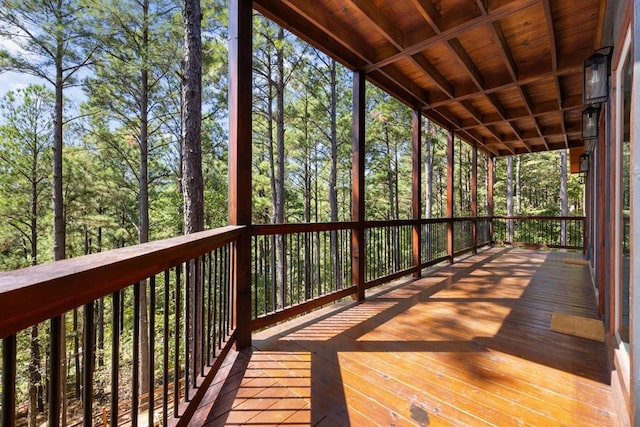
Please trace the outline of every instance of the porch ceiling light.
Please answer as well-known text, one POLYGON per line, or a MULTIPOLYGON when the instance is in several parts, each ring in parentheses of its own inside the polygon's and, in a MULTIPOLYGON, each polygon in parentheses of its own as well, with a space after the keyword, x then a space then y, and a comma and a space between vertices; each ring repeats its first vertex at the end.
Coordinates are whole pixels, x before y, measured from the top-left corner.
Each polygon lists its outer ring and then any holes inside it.
POLYGON ((599 115, 600 109, 594 106, 590 106, 583 110, 582 117, 582 140, 588 140, 597 139, 599 131, 599 115))
POLYGON ((609 87, 609 81, 610 59, 612 48, 603 48, 610 50, 606 55, 597 51, 586 60, 584 61, 583 76, 583 105, 597 104, 608 101, 609 87))

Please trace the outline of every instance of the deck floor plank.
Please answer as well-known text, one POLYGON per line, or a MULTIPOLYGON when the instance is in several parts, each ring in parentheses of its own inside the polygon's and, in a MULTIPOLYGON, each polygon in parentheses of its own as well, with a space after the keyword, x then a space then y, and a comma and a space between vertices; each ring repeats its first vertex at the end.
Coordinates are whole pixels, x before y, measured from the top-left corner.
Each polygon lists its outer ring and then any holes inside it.
POLYGON ((595 318, 595 303, 587 266, 563 261, 578 256, 559 252, 544 253, 522 249, 492 249, 452 265, 430 271, 428 276, 417 280, 391 284, 372 291, 362 303, 346 301, 255 334, 253 348, 234 354, 235 362, 221 372, 222 379, 214 381, 211 394, 218 397, 205 400, 194 419, 207 426, 237 425, 334 426, 518 425, 615 426, 616 422, 604 344, 551 331, 549 327, 553 311, 595 318))

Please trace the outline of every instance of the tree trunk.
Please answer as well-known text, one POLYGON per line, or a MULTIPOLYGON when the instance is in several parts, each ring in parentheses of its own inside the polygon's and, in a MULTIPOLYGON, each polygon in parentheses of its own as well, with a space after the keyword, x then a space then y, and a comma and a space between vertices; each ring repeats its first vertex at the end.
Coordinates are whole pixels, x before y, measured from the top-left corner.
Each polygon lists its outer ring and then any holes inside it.
POLYGON ((41 382, 40 367, 41 362, 40 357, 38 331, 38 325, 31 326, 30 347, 31 356, 29 363, 29 389, 28 393, 29 398, 28 413, 28 426, 33 427, 37 426, 37 415, 39 411, 38 406, 40 383, 41 382))
POLYGON ((204 227, 203 178, 202 171, 201 128, 202 115, 201 111, 202 75, 201 56, 202 58, 201 31, 200 25, 202 17, 200 7, 200 0, 185 0, 183 14, 184 36, 184 49, 182 87, 182 165, 182 175, 184 206, 184 221, 186 234, 202 231, 204 227))
MULTIPOLYGON (((513 216, 513 156, 507 156, 507 167, 506 178, 507 182, 506 187, 506 194, 507 216, 513 216)), ((509 219, 507 222, 507 242, 513 242, 514 235, 514 225, 513 220, 509 219)))
MULTIPOLYGON (((568 216, 567 178, 567 150, 560 150, 560 161, 561 165, 560 170, 560 202, 561 216, 568 216)), ((567 245, 567 232, 566 221, 562 220, 561 223, 561 245, 567 245)))
POLYGON ((515 199, 516 197, 515 206, 515 211, 516 215, 521 215, 521 173, 520 175, 521 167, 521 157, 517 155, 516 161, 516 165, 515 188, 515 199))
MULTIPOLYGON (((202 89, 202 59, 201 26, 202 15, 200 7, 200 0, 185 0, 183 12, 184 42, 184 49, 182 81, 182 121, 181 125, 182 137, 182 184, 184 204, 184 226, 186 234, 197 232, 204 230, 204 202, 202 164, 201 135, 202 109, 201 105, 202 89)), ((202 334, 198 333, 198 325, 202 324, 201 320, 203 315, 201 305, 195 301, 196 291, 202 281, 202 269, 193 261, 187 278, 189 289, 189 297, 191 301, 187 301, 187 307, 192 307, 186 320, 190 326, 188 339, 190 356, 190 360, 194 360, 194 366, 201 366, 201 354, 200 350, 204 344, 201 339, 202 334)))
MULTIPOLYGON (((149 142, 148 135, 148 109, 150 88, 149 83, 149 73, 148 50, 150 45, 149 40, 149 24, 148 20, 149 10, 149 0, 144 0, 142 5, 143 11, 142 49, 143 51, 140 94, 141 98, 140 107, 140 133, 139 137, 140 153, 139 190, 139 243, 147 243, 149 239, 149 184, 148 161, 149 142)), ((148 370, 149 357, 148 336, 148 326, 146 281, 141 281, 140 286, 139 300, 140 312, 139 323, 140 357, 139 370, 140 386, 139 393, 144 394, 148 392, 149 375, 148 370)))
POLYGON ((426 218, 432 218, 432 206, 433 174, 431 150, 432 148, 431 127, 431 123, 429 119, 425 119, 426 130, 425 147, 425 204, 425 212, 426 218))
MULTIPOLYGON (((276 142, 277 146, 276 157, 276 169, 274 211, 275 223, 284 223, 284 207, 285 203, 284 198, 285 139, 284 116, 284 46, 284 31, 282 27, 279 27, 277 36, 276 61, 277 66, 276 85, 276 142)), ((276 235, 277 271, 277 281, 279 288, 278 293, 279 297, 278 308, 282 308, 286 305, 287 297, 287 281, 286 272, 287 268, 286 263, 284 239, 282 235, 276 235)))
MULTIPOLYGON (((54 260, 63 260, 66 256, 66 233, 64 213, 63 178, 63 89, 64 85, 63 64, 64 41, 62 31, 56 31, 56 44, 55 65, 56 71, 55 94, 54 130, 53 153, 53 175, 54 235, 53 250, 54 260)), ((66 424, 66 377, 66 326, 65 315, 63 314, 60 321, 61 326, 60 337, 60 343, 53 343, 53 338, 56 334, 51 334, 51 348, 57 347, 61 349, 62 365, 59 370, 60 374, 58 378, 51 378, 51 381, 58 381, 61 385, 62 415, 62 425, 66 424)), ((63 19, 61 10, 57 10, 58 25, 62 24, 63 19)), ((57 405, 60 402, 50 402, 57 405)))
MULTIPOLYGON (((304 153, 303 164, 303 193, 304 203, 303 222, 307 223, 311 223, 311 194, 312 190, 311 165, 311 154, 309 136, 308 96, 305 96, 304 103, 303 128, 304 135, 303 142, 304 153)), ((312 297, 312 279, 311 270, 312 266, 311 251, 311 245, 313 244, 312 233, 304 233, 304 270, 303 274, 304 286, 304 299, 307 300, 312 297)))
MULTIPOLYGON (((329 180, 329 196, 330 218, 331 222, 338 222, 337 179, 337 165, 338 151, 337 128, 337 78, 336 61, 332 59, 330 65, 330 135, 331 157, 331 166, 329 180)), ((331 257, 333 268, 334 283, 337 289, 342 289, 341 252, 339 251, 338 232, 334 230, 330 232, 331 257)))
MULTIPOLYGON (((390 137, 388 128, 386 122, 384 125, 384 139, 386 151, 387 182, 388 198, 390 208, 389 217, 390 220, 396 220, 398 216, 396 209, 397 205, 395 199, 397 194, 395 190, 394 175, 396 173, 393 168, 390 137)), ((398 263, 397 256, 398 250, 396 242, 397 240, 397 230, 395 227, 391 227, 387 236, 388 241, 387 245, 391 250, 391 259, 393 271, 398 271, 398 263)))

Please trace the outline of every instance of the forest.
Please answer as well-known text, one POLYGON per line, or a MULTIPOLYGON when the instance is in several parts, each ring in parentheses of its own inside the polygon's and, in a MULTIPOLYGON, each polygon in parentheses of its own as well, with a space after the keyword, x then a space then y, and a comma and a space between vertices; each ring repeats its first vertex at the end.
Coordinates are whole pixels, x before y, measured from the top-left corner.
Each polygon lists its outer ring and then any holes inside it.
MULTIPOLYGON (((2 89, 0 103, 0 272, 185 234, 184 176, 182 107, 183 3, 173 0, 2 0, 0 4, 0 73, 30 75, 31 84, 2 89)), ((352 108, 352 71, 255 12, 254 17, 253 98, 253 224, 269 224, 349 221, 351 216, 352 108)), ((204 229, 227 225, 228 111, 227 3, 222 0, 202 0, 202 110, 201 151, 204 197, 204 229)), ((567 150, 491 159, 480 154, 478 169, 478 215, 487 215, 487 175, 490 161, 495 163, 495 215, 583 216, 583 182, 567 173, 567 150)), ((412 109, 367 83, 366 162, 366 216, 368 220, 411 219, 411 173, 412 109)), ((18 402, 25 405, 25 425, 38 425, 46 382, 47 326, 35 326, 19 335, 20 382, 18 402)), ((446 217, 447 130, 423 119, 423 218, 446 217)), ((471 216, 472 146, 455 138, 454 217, 471 216)), ((67 375, 78 383, 78 312, 65 317, 67 375)), ((97 307, 99 325, 111 318, 103 304, 97 307)), ((121 302, 123 309, 134 296, 129 293, 121 302)), ((109 330, 97 340, 108 340, 109 330)))

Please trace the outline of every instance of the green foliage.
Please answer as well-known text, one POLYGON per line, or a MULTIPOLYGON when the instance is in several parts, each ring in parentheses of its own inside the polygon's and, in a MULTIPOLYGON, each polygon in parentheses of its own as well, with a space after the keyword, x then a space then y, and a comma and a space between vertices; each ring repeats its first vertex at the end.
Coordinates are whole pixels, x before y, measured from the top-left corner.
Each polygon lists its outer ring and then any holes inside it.
POLYGON ((9 269, 38 264, 39 258, 46 259, 44 246, 39 244, 47 234, 47 223, 50 211, 52 126, 51 126, 54 104, 52 92, 42 86, 31 86, 14 92, 9 92, 0 103, 0 113, 4 118, 4 124, 0 125, 0 202, 0 244, 3 254, 0 268, 9 269))

